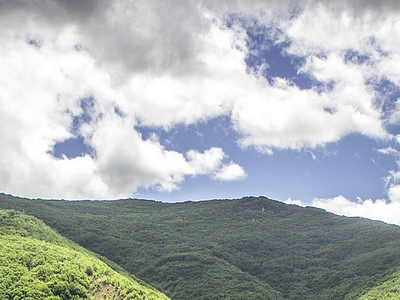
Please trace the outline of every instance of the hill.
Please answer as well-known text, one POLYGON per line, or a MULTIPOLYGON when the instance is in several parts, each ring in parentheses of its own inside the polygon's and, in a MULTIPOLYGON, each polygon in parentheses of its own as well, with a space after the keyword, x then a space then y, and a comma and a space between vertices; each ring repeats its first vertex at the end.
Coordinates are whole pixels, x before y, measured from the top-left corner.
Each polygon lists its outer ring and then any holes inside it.
POLYGON ((167 300, 166 296, 150 288, 141 285, 130 278, 119 274, 106 264, 98 259, 96 255, 61 236, 38 219, 13 210, 0 210, 0 299, 43 299, 47 300, 82 299, 142 299, 167 300))
POLYGON ((59 232, 83 246, 114 261, 131 273, 158 288, 173 299, 358 299, 377 292, 385 286, 392 286, 399 274, 400 258, 400 227, 360 218, 351 218, 334 215, 320 209, 298 207, 260 197, 247 197, 242 199, 176 203, 174 204, 132 199, 113 201, 71 201, 23 199, 2 194, 0 198, 0 208, 6 209, 13 208, 34 215, 59 232))
POLYGON ((391 299, 395 300, 396 299, 400 299, 400 272, 396 272, 391 278, 382 284, 379 285, 375 287, 370 290, 364 295, 359 298, 359 300, 368 300, 372 299, 377 300, 391 299))

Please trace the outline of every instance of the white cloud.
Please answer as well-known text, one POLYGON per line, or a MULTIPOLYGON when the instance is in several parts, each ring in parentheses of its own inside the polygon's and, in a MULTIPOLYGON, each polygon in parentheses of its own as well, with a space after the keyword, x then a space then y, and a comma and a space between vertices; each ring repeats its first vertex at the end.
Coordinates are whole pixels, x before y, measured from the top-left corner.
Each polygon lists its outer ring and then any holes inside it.
MULTIPOLYGON (((1 114, 1 188, 12 194, 35 197, 58 198, 112 198, 128 196, 140 187, 148 188, 153 187, 166 192, 178 189, 186 176, 207 175, 213 177, 226 166, 221 161, 226 157, 221 148, 212 148, 202 153, 195 151, 189 152, 187 161, 183 154, 173 151, 166 151, 157 140, 144 140, 133 128, 140 114, 136 108, 144 97, 128 94, 133 86, 118 88, 114 87, 109 73, 98 64, 96 58, 85 51, 74 47, 82 39, 75 26, 67 26, 59 32, 55 29, 46 35, 42 35, 40 47, 30 44, 22 37, 3 37, 0 62, 3 86, 0 88, 1 114), (71 159, 57 159, 48 153, 56 142, 73 137, 70 132, 73 117, 81 114, 80 99, 92 95, 96 103, 91 112, 92 121, 79 127, 79 132, 95 151, 95 157, 87 156, 71 159), (124 118, 114 113, 114 105, 124 109, 124 118), (199 160, 208 165, 209 169, 204 169, 204 164, 194 163, 199 160)), ((166 113, 165 106, 155 103, 155 109, 162 115, 167 115, 169 119, 161 124, 172 122, 182 122, 186 117, 187 107, 182 110, 182 119, 176 118, 175 111, 182 106, 180 102, 170 113, 166 113)), ((209 117, 209 112, 217 109, 210 100, 211 108, 205 108, 206 112, 201 112, 200 106, 204 105, 192 100, 193 108, 189 108, 197 118, 209 117)), ((143 93, 152 101, 158 100, 158 96, 153 94, 163 79, 156 76, 154 80, 149 78, 151 86, 143 93)), ((169 88, 168 84, 182 87, 185 93, 190 90, 178 82, 171 79, 165 86, 169 91, 161 90, 160 97, 166 96, 173 100, 176 91, 169 88)), ((231 175, 231 180, 239 178, 231 175)), ((192 97, 183 100, 190 102, 192 97)))
POLYGON ((194 175, 206 175, 210 174, 212 179, 222 181, 228 181, 239 180, 243 179, 247 176, 243 168, 231 161, 229 164, 223 164, 222 160, 228 157, 221 148, 213 147, 203 153, 193 150, 188 151, 186 156, 188 157, 189 163, 195 170, 194 175))
POLYGON ((314 148, 330 142, 336 142, 344 136, 354 132, 359 132, 373 138, 386 138, 386 134, 381 123, 380 113, 372 108, 372 95, 362 86, 351 86, 345 83, 343 87, 339 86, 332 91, 320 93, 314 90, 302 90, 281 80, 278 86, 270 86, 262 88, 253 87, 246 97, 237 99, 233 111, 233 118, 236 130, 245 136, 241 141, 243 146, 267 146, 280 149, 293 149, 314 148), (328 107, 333 113, 326 111, 328 107))
POLYGON ((304 206, 308 205, 324 209, 335 214, 347 216, 362 217, 374 220, 379 220, 387 223, 400 225, 400 217, 398 213, 400 208, 400 198, 393 199, 390 201, 379 199, 374 201, 370 199, 367 200, 357 199, 357 202, 352 201, 342 196, 337 196, 337 197, 326 199, 322 199, 316 198, 312 200, 311 204, 306 204, 299 200, 295 200, 289 199, 284 202, 288 204, 294 204, 304 206))
POLYGON ((199 61, 198 65, 190 69, 192 73, 186 76, 179 76, 168 73, 156 75, 149 73, 132 75, 123 88, 126 100, 121 107, 124 111, 134 111, 142 125, 170 127, 175 124, 180 123, 191 124, 201 120, 206 120, 229 112, 230 104, 235 98, 236 86, 241 86, 241 80, 247 80, 246 67, 244 60, 244 53, 232 48, 233 33, 213 25, 208 33, 200 37, 198 41, 207 49, 198 56, 199 61))
MULTIPOLYGON (((182 154, 178 152, 165 150, 163 146, 155 139, 142 140, 141 136, 133 129, 133 124, 129 124, 129 121, 114 114, 114 115, 103 117, 91 140, 92 146, 96 149, 97 155, 95 162, 97 166, 96 174, 106 183, 106 185, 125 195, 142 187, 146 188, 155 187, 160 191, 169 192, 178 189, 180 184, 184 181, 185 176, 207 175, 213 177, 215 173, 219 173, 225 166, 223 160, 226 156, 222 149, 213 147, 201 153, 195 150, 191 150, 187 152, 186 157, 182 154)), ((237 177, 232 176, 229 180, 235 180, 237 177)))
MULTIPOLYGON (((394 202, 400 202, 400 185, 398 184, 391 184, 388 190, 389 199, 390 199, 394 202)), ((393 176, 397 183, 398 181, 399 183, 400 176, 400 172, 395 172, 393 175, 393 176)))
POLYGON ((208 150, 206 150, 203 154, 196 150, 191 150, 187 152, 187 156, 190 164, 194 169, 196 169, 198 174, 208 174, 216 172, 221 166, 223 160, 226 156, 221 148, 214 147, 208 150))
POLYGON ((223 165, 222 168, 217 171, 213 177, 214 180, 225 181, 239 180, 244 179, 247 175, 243 168, 239 165, 231 161, 228 165, 223 165))
MULTIPOLYGON (((259 82, 253 85, 245 83, 250 87, 244 97, 237 97, 232 112, 236 130, 244 136, 240 141, 243 147, 254 146, 258 151, 271 153, 274 149, 296 149, 313 148, 337 141, 351 133, 360 133, 374 139, 387 139, 391 136, 386 132, 381 111, 376 102, 377 93, 366 83, 370 80, 377 80, 392 76, 384 68, 384 63, 393 66, 392 74, 399 64, 393 62, 399 47, 383 42, 396 32, 398 21, 394 15, 384 13, 385 18, 377 15, 376 11, 365 10, 363 14, 356 16, 354 10, 348 9, 350 5, 358 7, 359 3, 354 1, 337 10, 321 2, 317 4, 311 1, 295 18, 274 18, 276 28, 282 29, 281 40, 291 43, 286 53, 303 57, 306 63, 298 71, 305 74, 323 84, 324 88, 302 90, 289 81, 278 78, 271 84, 259 82), (359 64, 345 61, 348 51, 371 57, 369 63, 359 64), (389 46, 380 48, 381 39, 383 44, 389 46), (381 51, 387 51, 387 56, 382 55, 381 51), (384 31, 381 27, 388 27, 384 31)), ((269 27, 272 20, 267 18, 264 23, 269 27)), ((367 7, 373 7, 371 2, 367 7)))
MULTIPOLYGON (((14 194, 37 197, 82 198, 111 198, 127 196, 140 187, 170 191, 178 189, 187 176, 207 175, 216 180, 225 181, 242 179, 247 175, 242 167, 233 162, 223 163, 226 156, 223 149, 214 147, 201 153, 195 149, 186 153, 168 151, 155 139, 144 140, 133 128, 138 124, 170 128, 178 123, 191 124, 223 115, 231 115, 235 130, 243 136, 239 142, 244 148, 253 146, 261 152, 272 154, 275 149, 296 149, 313 148, 337 141, 349 133, 357 132, 372 138, 386 138, 381 112, 374 104, 375 93, 365 83, 369 77, 387 77, 400 84, 398 39, 392 38, 399 35, 399 21, 388 13, 377 17, 372 12, 374 7, 383 12, 385 6, 398 9, 394 1, 379 2, 367 1, 365 14, 354 17, 354 11, 361 5, 359 1, 342 2, 347 9, 351 4, 354 10, 333 11, 321 1, 299 1, 305 8, 295 19, 272 13, 276 8, 283 14, 289 1, 189 1, 172 0, 126 1, 0 1, 0 143, 0 189, 14 194), (302 71, 324 83, 336 82, 332 90, 302 90, 288 81, 277 78, 272 84, 246 71, 245 31, 224 29, 219 26, 230 13, 241 11, 244 18, 259 17, 267 22, 275 22, 282 31, 282 37, 293 42, 287 52, 303 56, 307 59, 302 71), (97 155, 66 159, 56 159, 48 153, 56 143, 72 137, 73 118, 82 113, 80 99, 91 96, 95 99, 91 121, 84 123, 78 130, 97 155), (344 63, 344 51, 350 48, 370 55, 374 61, 370 66, 344 63), (382 56, 376 44, 380 44, 388 56, 382 56), (114 113, 115 106, 122 111, 123 117, 114 113), (265 12, 261 18, 260 9, 265 12)), ((394 113, 392 123, 399 118, 394 113)))

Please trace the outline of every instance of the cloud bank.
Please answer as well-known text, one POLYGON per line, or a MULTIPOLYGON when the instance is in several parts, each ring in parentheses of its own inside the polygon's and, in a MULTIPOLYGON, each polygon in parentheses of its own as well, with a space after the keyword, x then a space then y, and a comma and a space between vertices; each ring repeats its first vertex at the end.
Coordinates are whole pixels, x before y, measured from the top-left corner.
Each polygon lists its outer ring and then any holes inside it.
MULTIPOLYGON (((306 204, 299 200, 288 199, 284 202, 288 204, 293 204, 303 206, 312 206, 324 209, 330 212, 340 215, 366 218, 374 220, 379 220, 391 224, 400 225, 400 218, 398 212, 400 208, 400 202, 398 199, 389 201, 381 199, 375 200, 368 199, 364 200, 359 198, 355 201, 352 201, 340 195, 334 198, 324 199, 314 198, 310 204, 306 204)), ((397 185, 395 189, 399 189, 397 185)))
POLYGON ((339 140, 352 133, 359 133, 373 139, 389 140, 394 137, 386 130, 386 125, 399 123, 399 115, 393 111, 384 111, 386 100, 373 86, 384 79, 400 85, 399 21, 396 14, 399 9, 398 1, 341 1, 338 5, 325 1, 185 1, 178 0, 155 1, 12 1, 2 0, 0 4, 0 121, 0 189, 16 195, 47 198, 96 199, 126 197, 143 187, 168 192, 178 189, 187 176, 206 176, 221 182, 244 179, 246 175, 244 168, 229 159, 222 148, 214 147, 201 152, 196 149, 183 153, 166 149, 155 135, 145 140, 135 128, 139 125, 169 130, 178 124, 191 125, 225 115, 230 116, 232 125, 238 136, 238 145, 244 149, 254 148, 261 153, 271 153, 284 149, 300 150, 317 148, 339 140), (257 68, 246 63, 251 55, 257 56, 262 46, 267 50, 272 45, 281 45, 284 56, 301 61, 296 72, 314 84, 310 87, 302 87, 290 78, 264 76, 271 70, 270 64, 261 62, 257 68), (56 144, 80 136, 90 150, 78 158, 56 157, 52 154, 56 144), (265 31, 268 42, 251 48, 250 26, 265 31))

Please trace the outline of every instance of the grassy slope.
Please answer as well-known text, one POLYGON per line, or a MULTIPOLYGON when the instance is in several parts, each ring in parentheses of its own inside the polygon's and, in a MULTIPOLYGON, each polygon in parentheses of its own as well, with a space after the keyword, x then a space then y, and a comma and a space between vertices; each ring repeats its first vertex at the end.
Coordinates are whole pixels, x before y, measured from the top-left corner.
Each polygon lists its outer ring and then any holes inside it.
POLYGON ((38 219, 12 210, 0 210, 0 299, 43 299, 50 300, 73 299, 103 299, 105 294, 110 299, 168 299, 164 295, 152 289, 144 287, 133 280, 116 272, 90 252, 61 236, 38 219))
POLYGON ((140 200, 98 201, 83 201, 75 202, 20 199, 0 194, 0 208, 14 208, 36 216, 66 236, 86 247, 111 259, 132 273, 169 294, 172 299, 257 299, 273 299, 281 297, 268 284, 288 299, 356 299, 375 286, 384 283, 400 266, 400 227, 358 218, 339 217, 318 209, 292 206, 263 198, 246 198, 229 201, 190 202, 171 204, 140 200))
POLYGON ((388 280, 382 284, 372 289, 367 293, 359 298, 358 300, 368 300, 372 299, 377 300, 384 300, 382 299, 389 300, 395 300, 400 299, 400 272, 396 272, 398 273, 393 274, 392 278, 388 280))

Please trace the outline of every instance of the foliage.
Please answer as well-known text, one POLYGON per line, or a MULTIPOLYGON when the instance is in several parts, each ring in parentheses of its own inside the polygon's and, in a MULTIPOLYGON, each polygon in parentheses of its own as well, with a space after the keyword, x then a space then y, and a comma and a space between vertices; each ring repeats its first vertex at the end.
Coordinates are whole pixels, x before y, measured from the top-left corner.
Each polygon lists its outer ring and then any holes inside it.
POLYGON ((233 299, 237 300, 258 299, 281 299, 281 295, 266 284, 264 284, 257 279, 226 262, 213 256, 210 251, 199 252, 177 253, 164 256, 156 261, 155 265, 141 272, 141 276, 147 278, 152 282, 162 282, 159 286, 162 291, 173 298, 178 300, 189 299, 233 299))
POLYGON ((395 272, 397 273, 393 274, 392 278, 388 280, 382 284, 372 289, 367 293, 359 298, 358 300, 368 300, 370 299, 379 300, 383 299, 388 300, 392 299, 395 300, 400 299, 400 272, 395 272))
POLYGON ((109 299, 168 299, 162 294, 142 286, 116 272, 89 252, 64 238, 35 218, 10 210, 1 210, 0 215, 0 299, 42 299, 51 300, 105 299, 104 296, 109 299), (100 294, 95 292, 105 286, 109 288, 100 294))
POLYGON ((0 208, 13 208, 34 215, 59 232, 83 246, 110 259, 130 272, 168 294, 173 299, 278 299, 282 297, 288 299, 357 299, 390 279, 400 265, 400 227, 360 218, 352 218, 337 216, 315 208, 304 208, 292 205, 288 205, 261 197, 248 197, 243 199, 177 203, 173 204, 142 200, 94 201, 58 201, 22 199, 2 194, 0 198, 0 208))

